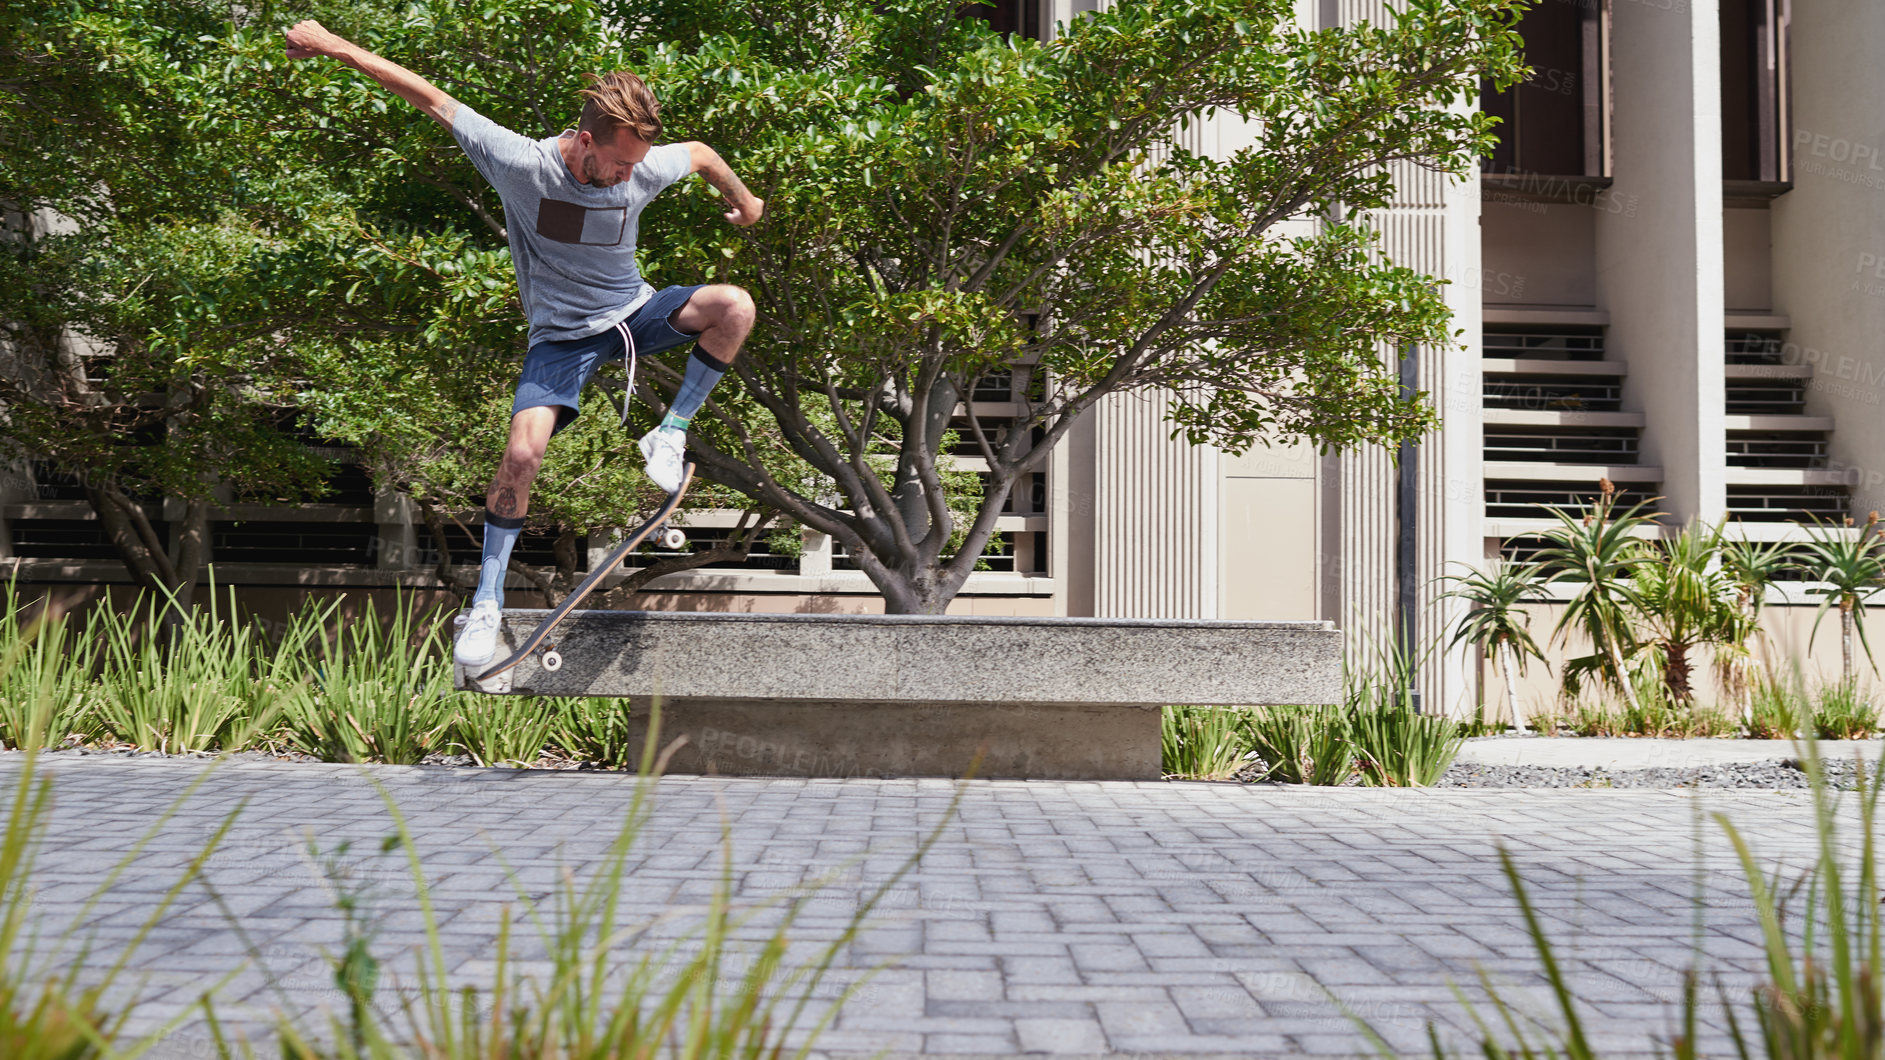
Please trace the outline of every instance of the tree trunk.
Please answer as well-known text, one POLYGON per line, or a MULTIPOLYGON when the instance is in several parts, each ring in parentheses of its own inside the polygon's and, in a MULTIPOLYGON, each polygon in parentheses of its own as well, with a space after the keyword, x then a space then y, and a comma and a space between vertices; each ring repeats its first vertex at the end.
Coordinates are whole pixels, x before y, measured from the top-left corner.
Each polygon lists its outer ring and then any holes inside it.
POLYGON ((1641 711, 1641 706, 1634 685, 1625 667, 1621 653, 1614 644, 1608 644, 1605 649, 1611 660, 1620 688, 1627 703, 1634 710, 1641 711))
MULTIPOLYGON (((884 599, 887 614, 942 614, 971 573, 1018 478, 1038 466, 1029 449, 1019 461, 1005 434, 990 441, 998 459, 1012 462, 993 472, 979 507, 951 558, 943 554, 952 544, 946 503, 939 505, 930 471, 940 478, 940 438, 963 395, 947 377, 936 377, 909 395, 909 406, 894 410, 879 404, 876 415, 889 416, 903 425, 904 442, 891 483, 883 484, 859 466, 858 448, 884 432, 882 426, 867 430, 866 420, 840 421, 843 438, 815 425, 789 400, 754 373, 741 375, 750 393, 759 398, 782 429, 794 454, 830 480, 833 493, 805 492, 774 479, 758 458, 759 446, 743 423, 720 416, 740 444, 721 448, 704 435, 690 438, 702 479, 732 488, 804 526, 842 542, 884 599)), ((1028 428, 1018 427, 1019 437, 1026 439, 1028 428)), ((877 393, 868 389, 846 395, 877 393)))
POLYGON ((175 573, 162 542, 157 540, 154 531, 137 502, 110 483, 95 485, 88 483, 85 487, 86 497, 106 538, 116 549, 133 582, 142 588, 161 594, 172 589, 175 573))
POLYGON ((1854 681, 1855 674, 1853 654, 1855 624, 1854 609, 1850 600, 1842 600, 1840 605, 1841 623, 1842 669, 1843 680, 1849 684, 1854 681))
POLYGON ((1687 657, 1689 645, 1671 642, 1665 645, 1664 685, 1673 702, 1683 704, 1690 702, 1692 696, 1691 667, 1687 657))
POLYGON ((914 574, 901 570, 890 570, 872 579, 884 596, 886 614, 928 615, 944 615, 956 592, 942 589, 944 581, 940 567, 914 574))
MULTIPOLYGON (((906 441, 899 455, 899 462, 891 494, 895 505, 897 517, 901 519, 912 542, 922 542, 932 529, 929 499, 917 467, 918 454, 907 441, 910 433, 906 427, 906 441)), ((940 447, 959 397, 956 387, 946 379, 937 381, 923 407, 912 411, 912 417, 923 416, 922 433, 928 458, 933 466, 940 458, 940 447)))
POLYGON ((184 516, 177 536, 178 546, 174 567, 177 583, 175 589, 180 600, 187 602, 191 599, 197 586, 208 550, 209 522, 209 502, 204 499, 193 499, 186 503, 184 516))
POLYGON ((1497 652, 1506 689, 1506 697, 1508 710, 1512 717, 1515 728, 1522 732, 1530 729, 1519 705, 1516 681, 1516 669, 1514 663, 1514 652, 1510 644, 1501 643, 1497 652))
POLYGON ((447 589, 462 593, 470 592, 476 588, 476 580, 463 578, 453 565, 443 514, 433 505, 422 499, 414 497, 422 519, 430 534, 438 557, 434 573, 447 589))

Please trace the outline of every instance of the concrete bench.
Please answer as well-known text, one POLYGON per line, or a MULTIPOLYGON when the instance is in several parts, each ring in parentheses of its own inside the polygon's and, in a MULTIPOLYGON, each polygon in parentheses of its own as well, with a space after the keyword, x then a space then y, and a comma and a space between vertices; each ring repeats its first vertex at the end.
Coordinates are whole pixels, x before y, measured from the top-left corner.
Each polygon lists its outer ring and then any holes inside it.
MULTIPOLYGON (((661 698, 663 734, 690 738, 669 769, 730 775, 868 776, 955 776, 981 752, 980 776, 1068 779, 1157 779, 1160 775, 1160 707, 1170 704, 1235 705, 1339 702, 1341 635, 1326 622, 1202 622, 1100 619, 578 611, 549 638, 563 658, 558 670, 545 670, 538 653, 481 689, 461 670, 458 687, 493 693, 628 697, 637 726, 645 722, 647 700, 661 698)), ((507 611, 498 641, 503 658, 545 617, 544 610, 507 611)))

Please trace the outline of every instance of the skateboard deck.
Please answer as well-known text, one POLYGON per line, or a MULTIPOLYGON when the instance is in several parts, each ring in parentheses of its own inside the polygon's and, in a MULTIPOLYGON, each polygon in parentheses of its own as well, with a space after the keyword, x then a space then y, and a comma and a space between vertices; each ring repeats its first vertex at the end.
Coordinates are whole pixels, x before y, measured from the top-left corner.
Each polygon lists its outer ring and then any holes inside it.
MULTIPOLYGON (((481 683, 508 671, 545 645, 554 630, 603 580, 653 533, 670 519, 687 492, 695 471, 695 463, 689 461, 684 464, 682 481, 679 487, 649 519, 639 526, 565 598, 525 640, 513 654, 477 675, 475 680, 481 683)), ((560 667, 560 657, 552 648, 546 651, 545 668, 553 670, 560 667), (552 665, 548 656, 556 655, 556 662, 552 665)))

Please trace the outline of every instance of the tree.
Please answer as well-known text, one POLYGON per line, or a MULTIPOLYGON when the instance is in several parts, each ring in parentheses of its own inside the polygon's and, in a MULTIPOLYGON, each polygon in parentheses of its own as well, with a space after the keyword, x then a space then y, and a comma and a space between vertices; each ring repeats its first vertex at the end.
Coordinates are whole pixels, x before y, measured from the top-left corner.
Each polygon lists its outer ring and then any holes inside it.
POLYGON ((1518 606, 1526 601, 1543 600, 1542 577, 1535 565, 1495 561, 1486 569, 1447 577, 1458 585, 1444 595, 1465 601, 1467 609, 1460 617, 1449 647, 1466 643, 1497 661, 1506 690, 1506 705, 1516 727, 1523 732, 1529 727, 1517 697, 1517 676, 1524 674, 1528 659, 1546 660, 1529 630, 1529 615, 1518 606))
POLYGON ((1396 175, 1420 166, 1460 176, 1491 143, 1492 122, 1472 108, 1482 77, 1503 84, 1520 74, 1511 0, 1409 0, 1393 24, 1299 32, 1287 0, 1135 0, 1077 19, 1049 43, 1003 37, 958 16, 955 0, 816 0, 783 8, 604 3, 619 18, 658 10, 673 22, 672 38, 641 57, 675 135, 707 140, 731 155, 769 205, 769 222, 737 234, 706 224, 715 206, 696 197, 659 201, 649 210, 650 262, 668 279, 743 281, 759 298, 761 323, 738 370, 742 388, 709 405, 693 440, 705 475, 844 543, 896 612, 940 613, 965 582, 1012 493, 1093 406, 1114 393, 1161 390, 1175 395, 1174 432, 1238 452, 1261 441, 1310 439, 1328 450, 1414 438, 1436 422, 1424 395, 1403 396, 1380 351, 1452 341, 1436 281, 1383 260, 1367 215, 1393 197, 1396 175), (756 424, 764 422, 829 489, 808 493, 765 468, 756 424), (1253 143, 1221 160, 1185 149, 1184 130, 1206 120, 1242 122, 1253 143), (1018 415, 992 422, 964 400, 979 379, 1002 374, 1024 383, 1018 415), (972 459, 983 481, 973 505, 954 504, 942 472, 972 459), (964 439, 958 454, 944 444, 951 427, 964 439))
MULTIPOLYGON (((1767 644, 1765 633, 1761 626, 1761 617, 1769 588, 1779 587, 1782 577, 1799 566, 1800 558, 1793 543, 1781 541, 1761 542, 1741 534, 1723 537, 1720 548, 1721 569, 1734 586, 1738 605, 1752 634, 1751 643, 1767 644)), ((1744 715, 1752 716, 1754 685, 1750 664, 1728 670, 1732 692, 1742 702, 1744 715)), ((1764 651, 1762 661, 1769 679, 1773 678, 1771 658, 1764 651)))
POLYGON ((275 315, 250 279, 271 250, 240 213, 244 194, 239 147, 191 135, 187 122, 225 16, 218 8, 165 0, 120 0, 105 10, 10 4, 0 19, 0 229, 0 445, 10 461, 42 460, 79 482, 104 534, 139 585, 189 595, 205 556, 208 511, 215 489, 297 495, 320 490, 328 466, 295 439, 291 397, 271 378, 282 353, 267 324, 275 315), (183 502, 183 521, 174 555, 151 509, 167 496, 183 502))
POLYGON ((1593 675, 1621 693, 1633 709, 1641 709, 1626 660, 1640 649, 1633 617, 1643 609, 1633 579, 1648 558, 1640 534, 1654 525, 1654 517, 1641 511, 1649 501, 1641 502, 1618 514, 1615 487, 1605 478, 1597 498, 1577 517, 1557 507, 1544 506, 1560 525, 1544 532, 1545 545, 1535 559, 1549 582, 1566 581, 1578 586, 1554 626, 1553 639, 1561 643, 1572 629, 1582 632, 1592 645, 1592 654, 1568 660, 1562 673, 1565 692, 1576 695, 1584 678, 1593 675))
MULTIPOLYGON (((0 114, 0 203, 8 208, 10 238, 0 243, 0 437, 12 457, 44 461, 83 484, 101 526, 141 586, 187 590, 204 564, 208 515, 219 499, 299 499, 320 494, 333 467, 304 444, 307 433, 354 446, 379 485, 416 501, 443 584, 464 590, 447 546, 446 528, 481 490, 501 449, 523 331, 499 212, 454 145, 369 88, 326 74, 287 88, 280 72, 280 27, 268 9, 239 11, 194 0, 104 0, 84 7, 11 7, 0 19, 0 89, 12 105, 0 114), (182 500, 186 517, 173 554, 154 509, 165 497, 182 500)), ((556 535, 558 562, 546 571, 514 560, 511 566, 555 601, 576 581, 581 534, 637 521, 656 501, 608 398, 596 395, 585 419, 554 451, 532 527, 556 535)), ((524 41, 594 30, 523 2, 501 20, 425 30, 461 41, 508 26, 524 41)), ((720 546, 664 561, 631 577, 631 587, 664 573, 742 556, 772 528, 777 516, 757 507, 720 546)), ((576 68, 562 82, 518 87, 540 71, 507 71, 489 90, 556 110, 575 100, 576 68)), ((410 32, 404 5, 365 5, 351 12, 370 26, 410 32)), ((744 502, 726 489, 706 488, 695 506, 744 502)), ((472 69, 495 64, 472 39, 464 46, 472 69)))
POLYGON ((1822 597, 1809 642, 1809 648, 1828 609, 1837 609, 1840 619, 1843 682, 1850 686, 1855 680, 1854 636, 1870 662, 1873 658, 1861 618, 1865 602, 1885 588, 1885 531, 1881 531, 1878 513, 1872 512, 1864 526, 1854 532, 1848 517, 1843 528, 1819 523, 1809 530, 1810 540, 1801 546, 1812 580, 1820 584, 1808 588, 1808 594, 1822 597))
MULTIPOLYGON (((900 612, 941 612, 973 569, 1012 493, 1093 406, 1111 394, 1158 389, 1177 395, 1174 431, 1229 448, 1308 438, 1329 449, 1412 439, 1436 423, 1425 395, 1404 396, 1381 351, 1453 342, 1435 280, 1384 261, 1368 218, 1416 168, 1462 176, 1492 141, 1492 121, 1472 108, 1482 77, 1505 84, 1522 72, 1512 28, 1521 0, 1409 0, 1392 25, 1298 32, 1287 0, 1133 0, 1077 20, 1050 43, 1000 37, 949 0, 816 0, 786 5, 707 5, 688 0, 491 0, 470 17, 458 4, 359 1, 332 12, 334 28, 429 75, 465 103, 522 132, 545 135, 570 124, 582 71, 637 67, 664 97, 671 138, 714 143, 770 204, 767 224, 733 231, 699 188, 663 195, 643 219, 644 271, 658 283, 738 281, 758 294, 763 320, 731 386, 696 420, 695 445, 713 504, 741 503, 835 536, 900 612), (1251 146, 1219 160, 1183 148, 1184 129, 1215 119, 1249 131, 1251 146), (981 379, 1005 374, 1017 383, 1018 414, 993 421, 963 399, 981 379)), ((476 488, 478 453, 499 451, 503 393, 524 341, 498 203, 448 137, 343 67, 284 62, 273 9, 213 7, 199 0, 102 0, 83 9, 9 10, 7 92, 37 92, 40 175, 62 161, 61 92, 86 100, 88 70, 111 74, 85 169, 69 183, 121 218, 111 245, 145 245, 173 216, 212 226, 227 247, 216 270, 157 268, 199 253, 199 230, 118 270, 116 285, 67 284, 105 312, 164 312, 95 333, 183 373, 164 391, 201 401, 163 423, 178 468, 138 486, 205 497, 217 478, 299 483, 313 474, 271 430, 284 404, 311 411, 321 432, 357 441, 383 477, 445 515, 476 488), (113 149, 136 158, 136 174, 112 173, 113 149)), ((598 433, 541 478, 532 522, 565 535, 627 521, 638 469, 598 461, 622 438, 598 433)), ((638 375, 637 431, 659 416, 679 369, 655 360, 638 375)))
POLYGON ((1649 672, 1660 678, 1665 696, 1672 704, 1689 705, 1693 699, 1691 651, 1700 646, 1713 646, 1718 674, 1724 687, 1733 688, 1748 656, 1747 642, 1756 629, 1738 596, 1736 583, 1722 563, 1722 531, 1693 523, 1679 533, 1647 548, 1645 561, 1636 566, 1633 609, 1649 672))

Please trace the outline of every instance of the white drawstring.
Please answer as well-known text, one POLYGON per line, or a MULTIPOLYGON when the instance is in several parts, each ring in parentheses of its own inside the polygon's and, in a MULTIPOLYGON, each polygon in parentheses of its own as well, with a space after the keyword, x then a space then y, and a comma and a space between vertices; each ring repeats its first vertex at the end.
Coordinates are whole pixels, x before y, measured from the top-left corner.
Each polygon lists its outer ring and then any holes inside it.
POLYGON ((624 321, 619 321, 615 326, 625 340, 625 360, 627 376, 627 384, 621 411, 621 423, 626 426, 632 394, 636 363, 636 349, 632 334, 624 321))

